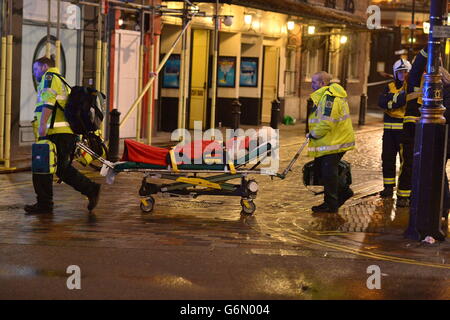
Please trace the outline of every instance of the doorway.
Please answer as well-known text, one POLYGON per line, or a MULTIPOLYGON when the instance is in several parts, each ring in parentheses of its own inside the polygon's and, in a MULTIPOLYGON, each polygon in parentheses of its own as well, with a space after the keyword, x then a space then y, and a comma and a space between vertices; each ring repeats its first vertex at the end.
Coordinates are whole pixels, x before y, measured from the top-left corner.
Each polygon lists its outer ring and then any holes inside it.
MULTIPOLYGON (((128 111, 136 99, 137 95, 139 68, 139 58, 140 32, 124 30, 116 30, 115 37, 115 61, 116 61, 114 74, 115 80, 115 88, 114 107, 123 115, 127 114, 128 111)), ((136 121, 137 111, 135 110, 128 119, 124 126, 120 131, 120 138, 128 138, 136 136, 136 121)))
POLYGON ((206 123, 207 97, 208 66, 209 48, 209 39, 210 35, 208 30, 198 30, 194 29, 192 32, 192 48, 191 71, 190 87, 189 110, 189 129, 194 129, 194 121, 202 121, 202 129, 205 129, 206 123))
POLYGON ((278 81, 279 59, 279 48, 272 46, 264 46, 264 60, 263 73, 262 96, 262 104, 261 121, 266 123, 270 123, 271 117, 271 104, 273 100, 277 99, 278 95, 278 81))

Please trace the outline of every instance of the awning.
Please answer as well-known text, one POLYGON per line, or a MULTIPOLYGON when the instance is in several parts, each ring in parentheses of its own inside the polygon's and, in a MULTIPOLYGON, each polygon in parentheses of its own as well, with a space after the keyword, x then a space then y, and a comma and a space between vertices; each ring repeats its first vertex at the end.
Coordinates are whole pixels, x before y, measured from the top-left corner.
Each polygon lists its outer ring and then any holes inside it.
POLYGON ((224 2, 238 5, 268 11, 276 12, 294 16, 304 17, 317 20, 321 20, 329 23, 344 24, 348 27, 353 28, 362 28, 367 29, 366 23, 366 19, 351 13, 326 7, 309 4, 293 0, 277 0, 273 1, 263 0, 231 0, 224 2))
MULTIPOLYGON (((256 9, 281 13, 295 16, 324 21, 329 23, 344 24, 348 27, 353 28, 362 28, 367 29, 365 18, 358 16, 349 12, 314 5, 293 0, 218 0, 219 3, 233 4, 238 6, 254 8, 256 9)), ((191 2, 196 3, 202 2, 211 3, 216 3, 216 0, 206 0, 194 1, 190 0, 191 2)))
MULTIPOLYGON (((367 29, 366 18, 344 11, 326 7, 314 5, 302 2, 299 0, 217 0, 221 4, 232 4, 267 11, 276 12, 284 14, 318 20, 334 24, 345 24, 348 28, 367 29)), ((216 3, 216 0, 203 0, 197 1, 189 0, 194 3, 216 3)), ((174 0, 178 2, 183 0, 174 0)))

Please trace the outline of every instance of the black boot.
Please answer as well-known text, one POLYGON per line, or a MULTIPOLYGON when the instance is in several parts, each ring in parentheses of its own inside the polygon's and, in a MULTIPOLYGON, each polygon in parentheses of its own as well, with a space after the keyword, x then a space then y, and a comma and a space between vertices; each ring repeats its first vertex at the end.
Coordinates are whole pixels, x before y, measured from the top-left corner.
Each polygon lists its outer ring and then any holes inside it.
POLYGON ((410 207, 410 198, 408 197, 402 197, 398 196, 397 199, 396 203, 396 207, 402 207, 402 208, 406 207, 410 207))
POLYGON ((354 193, 352 189, 348 188, 348 189, 340 198, 339 207, 343 205, 346 201, 352 197, 353 197, 354 193))
POLYGON ((393 192, 394 186, 392 185, 385 185, 384 190, 383 189, 380 193, 380 196, 384 198, 388 198, 393 196, 393 192))
POLYGON ((45 206, 38 203, 36 203, 32 205, 25 205, 24 209, 27 215, 28 214, 53 214, 53 207, 49 206, 45 206))
POLYGON ((328 205, 329 204, 324 203, 320 204, 322 205, 314 206, 311 208, 314 213, 318 212, 329 213, 336 213, 338 212, 338 208, 333 208, 328 205))
POLYGON ((88 197, 89 202, 87 207, 90 213, 96 206, 97 206, 100 194, 100 189, 101 185, 99 184, 95 184, 94 191, 88 197))

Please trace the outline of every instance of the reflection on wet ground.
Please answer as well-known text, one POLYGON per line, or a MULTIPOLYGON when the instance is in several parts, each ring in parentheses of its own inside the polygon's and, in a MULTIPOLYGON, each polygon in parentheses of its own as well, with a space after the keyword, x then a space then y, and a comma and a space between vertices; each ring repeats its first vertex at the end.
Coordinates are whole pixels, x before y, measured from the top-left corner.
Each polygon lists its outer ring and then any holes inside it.
MULTIPOLYGON (((404 239, 403 234, 409 222, 409 208, 395 208, 395 199, 382 199, 376 195, 382 186, 379 158, 381 130, 358 136, 361 147, 360 152, 347 153, 346 157, 352 164, 354 197, 346 202, 337 214, 318 213, 312 214, 310 207, 322 203, 322 195, 316 196, 300 183, 301 166, 311 159, 301 157, 299 163, 285 180, 272 180, 266 176, 255 177, 260 187, 256 201, 256 213, 251 216, 241 214, 240 198, 230 197, 207 197, 195 199, 164 198, 156 197, 155 211, 149 215, 140 212, 138 192, 142 176, 138 174, 119 174, 114 185, 103 184, 99 206, 92 215, 86 213, 87 200, 64 184, 55 187, 55 211, 54 215, 27 216, 22 213, 23 204, 34 202, 30 173, 18 173, 10 182, 1 177, 2 195, 0 199, 0 245, 33 245, 57 248, 86 249, 152 249, 168 252, 174 251, 212 253, 222 249, 241 250, 257 259, 274 256, 323 258, 353 261, 380 260, 417 266, 449 267, 450 248, 448 241, 431 245, 404 239)), ((363 298, 383 297, 378 293, 371 293, 351 287, 347 277, 344 290, 341 282, 325 283, 308 274, 267 267, 249 275, 247 281, 258 283, 258 290, 265 294, 276 294, 280 297, 291 297, 293 292, 300 298, 344 297, 352 289, 363 298)), ((173 286, 201 291, 202 287, 186 276, 161 272, 150 276, 123 274, 124 279, 139 282, 156 284, 162 288, 173 286)), ((27 264, 22 265, 0 260, 0 278, 29 277, 66 277, 59 269, 33 267, 27 264)), ((292 137, 281 151, 281 169, 285 166, 298 147, 296 137, 292 137)), ((96 181, 102 182, 103 178, 91 173, 96 181)), ((445 227, 449 229, 448 221, 444 221, 445 227)))

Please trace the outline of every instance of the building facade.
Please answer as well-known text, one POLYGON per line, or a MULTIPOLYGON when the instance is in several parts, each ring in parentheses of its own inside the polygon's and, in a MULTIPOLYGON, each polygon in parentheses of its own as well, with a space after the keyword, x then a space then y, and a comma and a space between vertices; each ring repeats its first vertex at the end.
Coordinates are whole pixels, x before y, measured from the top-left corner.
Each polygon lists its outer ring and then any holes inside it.
POLYGON ((14 10, 3 10, 2 33, 14 35, 12 85, 11 153, 16 160, 29 156, 30 145, 33 141, 31 126, 36 92, 31 72, 33 59, 45 54, 48 41, 54 54, 56 39, 61 42, 61 71, 72 84, 96 87, 107 94, 107 114, 105 132, 107 138, 109 110, 118 109, 122 115, 121 138, 138 138, 147 142, 160 131, 171 131, 180 127, 193 128, 195 121, 201 121, 204 128, 232 125, 232 107, 236 100, 241 104, 241 124, 255 126, 270 123, 272 101, 280 100, 282 116, 289 115, 299 120, 306 120, 306 101, 311 93, 311 74, 324 69, 333 75, 333 81, 341 83, 348 90, 351 113, 357 113, 361 94, 366 92, 371 37, 366 25, 368 1, 335 0, 279 0, 275 1, 249 0, 202 1, 188 7, 181 1, 138 0, 134 1, 104 0, 87 0, 78 2, 51 0, 19 0, 10 2, 14 10), (150 79, 155 83, 144 96, 138 108, 128 112, 150 79), (215 104, 212 80, 214 53, 217 47, 217 58, 215 104), (188 19, 192 21, 183 38, 172 50, 172 46, 188 19), (157 70, 161 61, 168 52, 172 53, 157 77, 153 79, 150 72, 157 70), (214 45, 215 26, 217 26, 218 42, 214 45), (5 29, 5 24, 12 26, 5 29))

